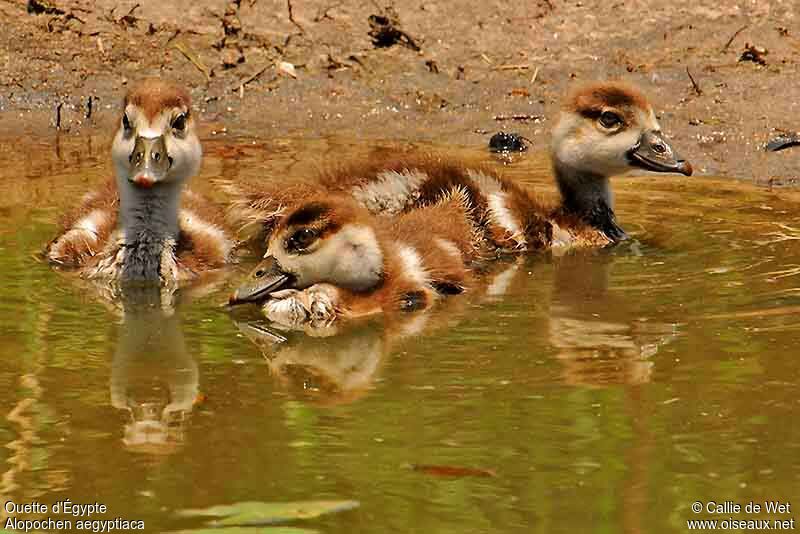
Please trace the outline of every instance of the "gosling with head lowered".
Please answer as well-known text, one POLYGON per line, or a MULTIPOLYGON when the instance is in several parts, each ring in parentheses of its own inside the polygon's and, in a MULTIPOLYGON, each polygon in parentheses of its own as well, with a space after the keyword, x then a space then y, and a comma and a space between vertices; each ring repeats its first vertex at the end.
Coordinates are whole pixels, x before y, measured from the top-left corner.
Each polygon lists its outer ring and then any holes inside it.
POLYGON ((469 266, 479 253, 481 235, 472 224, 464 191, 455 190, 437 203, 394 218, 374 216, 347 196, 334 196, 311 198, 286 214, 272 232, 265 258, 230 298, 231 304, 266 301, 262 310, 273 321, 291 326, 303 324, 307 319, 324 325, 339 316, 358 317, 384 312, 414 311, 428 307, 440 294, 459 293, 470 283, 469 266))
POLYGON ((124 99, 124 109, 111 147, 116 179, 87 195, 75 211, 66 217, 63 233, 50 244, 47 250, 47 258, 55 264, 78 269, 83 277, 113 283, 129 281, 150 282, 167 286, 191 279, 204 271, 221 267, 229 261, 234 243, 223 228, 224 215, 197 195, 182 191, 186 181, 199 171, 202 154, 188 92, 181 87, 156 79, 147 79, 130 90, 124 99))

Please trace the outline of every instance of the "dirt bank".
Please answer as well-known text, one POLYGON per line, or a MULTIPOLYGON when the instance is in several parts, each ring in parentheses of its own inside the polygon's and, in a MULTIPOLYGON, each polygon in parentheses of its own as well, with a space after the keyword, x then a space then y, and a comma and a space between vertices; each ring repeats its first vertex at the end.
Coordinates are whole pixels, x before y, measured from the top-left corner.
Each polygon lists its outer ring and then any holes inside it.
POLYGON ((549 126, 563 92, 572 82, 603 78, 624 78, 641 85, 653 98, 665 129, 700 172, 786 182, 800 175, 800 153, 792 150, 766 155, 760 147, 777 129, 800 130, 798 67, 800 48, 800 9, 794 1, 767 2, 699 0, 667 2, 639 0, 621 2, 542 0, 516 2, 498 1, 416 0, 395 3, 393 10, 380 3, 346 0, 152 1, 0 0, 0 16, 5 30, 0 37, 0 134, 5 140, 25 129, 34 135, 54 129, 59 104, 61 128, 72 135, 109 127, 126 84, 147 74, 174 78, 191 86, 209 136, 213 130, 264 137, 340 135, 483 145, 495 130, 515 130, 532 139, 537 147, 547 146, 549 126), (742 59, 747 45, 756 46, 742 59), (91 118, 86 119, 91 96, 91 118))

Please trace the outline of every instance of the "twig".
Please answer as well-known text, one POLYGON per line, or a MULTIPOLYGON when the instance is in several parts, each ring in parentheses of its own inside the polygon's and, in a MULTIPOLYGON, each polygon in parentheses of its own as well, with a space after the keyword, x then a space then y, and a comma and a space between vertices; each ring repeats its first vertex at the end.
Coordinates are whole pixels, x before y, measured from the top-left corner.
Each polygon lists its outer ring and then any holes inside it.
POLYGON ((86 106, 86 112, 85 117, 87 120, 91 118, 93 109, 93 97, 90 95, 88 98, 86 106))
POLYGON ((521 121, 538 120, 542 118, 542 117, 538 115, 522 114, 514 114, 510 115, 498 115, 494 116, 494 120, 499 121, 510 121, 508 120, 517 121, 521 121))
POLYGON ((688 66, 687 65, 686 70, 687 74, 692 84, 694 90, 698 96, 702 96, 703 92, 695 80, 690 71, 688 66))
POLYGON ((231 86, 230 91, 236 91, 251 83, 256 80, 265 72, 274 65, 270 64, 260 69, 253 74, 246 78, 238 82, 231 86))
POLYGON ((349 66, 336 59, 331 53, 327 53, 327 64, 325 68, 330 71, 339 70, 349 68, 349 66))
POLYGON ((61 111, 63 106, 63 102, 61 102, 57 105, 56 110, 56 129, 59 130, 61 129, 61 111))
POLYGON ((368 72, 372 73, 374 71, 366 65, 356 54, 351 54, 345 59, 354 63, 355 63, 368 72))
POLYGON ((534 84, 538 76, 540 68, 538 67, 537 66, 531 78, 530 83, 530 84, 534 84))
POLYGON ((745 24, 745 25, 738 29, 729 39, 721 50, 721 54, 722 53, 726 52, 736 37, 743 31, 750 26, 748 25, 750 24, 745 24))
POLYGON ((294 19, 293 12, 293 8, 291 0, 287 0, 288 14, 290 22, 291 22, 299 29, 302 34, 306 33, 305 32, 304 28, 294 19))
POLYGON ((199 70, 205 75, 207 79, 210 79, 212 75, 211 71, 205 66, 199 58, 198 58, 181 43, 177 42, 172 46, 178 50, 199 70))
POLYGON ((126 15, 124 15, 118 19, 116 19, 114 13, 116 9, 116 6, 111 9, 108 16, 106 18, 112 22, 126 28, 136 27, 138 19, 133 13, 139 8, 140 8, 140 4, 137 3, 130 9, 126 15))
POLYGON ((505 65, 501 65, 493 68, 492 70, 504 71, 509 70, 529 70, 531 65, 521 64, 516 65, 510 64, 505 65))
POLYGON ((181 29, 176 29, 172 35, 168 38, 165 44, 165 45, 169 45, 171 42, 181 34, 181 29))
POLYGON ((318 23, 327 18, 327 19, 334 20, 329 14, 330 11, 343 5, 343 2, 338 2, 336 3, 324 8, 320 8, 317 15, 313 19, 314 22, 318 23))

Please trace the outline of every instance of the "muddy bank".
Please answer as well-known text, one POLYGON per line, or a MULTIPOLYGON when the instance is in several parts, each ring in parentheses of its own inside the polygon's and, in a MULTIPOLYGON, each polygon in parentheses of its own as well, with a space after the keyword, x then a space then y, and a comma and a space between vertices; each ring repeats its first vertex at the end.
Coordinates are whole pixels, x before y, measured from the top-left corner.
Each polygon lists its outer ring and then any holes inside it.
POLYGON ((145 75, 167 76, 191 86, 208 136, 224 134, 268 137, 346 135, 350 137, 429 141, 482 146, 496 130, 516 130, 542 148, 547 145, 549 126, 562 94, 572 83, 601 78, 623 78, 639 84, 652 97, 663 126, 700 172, 791 184, 800 173, 800 154, 795 150, 766 155, 761 146, 777 130, 800 130, 798 67, 800 48, 800 8, 793 2, 762 3, 697 0, 666 3, 649 0, 622 1, 609 9, 608 2, 541 0, 527 2, 431 0, 402 2, 393 7, 351 0, 263 0, 224 2, 177 0, 169 2, 134 1, 3 0, 0 15, 6 30, 0 38, 0 135, 7 140, 23 130, 34 136, 53 132, 57 120, 66 135, 95 134, 112 125, 125 85, 145 75))

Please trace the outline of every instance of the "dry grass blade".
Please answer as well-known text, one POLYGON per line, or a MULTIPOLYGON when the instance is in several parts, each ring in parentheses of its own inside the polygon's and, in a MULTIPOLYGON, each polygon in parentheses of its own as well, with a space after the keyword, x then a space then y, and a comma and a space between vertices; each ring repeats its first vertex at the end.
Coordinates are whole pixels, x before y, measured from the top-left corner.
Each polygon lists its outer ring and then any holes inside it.
POLYGON ((704 93, 703 92, 694 78, 691 73, 688 66, 687 65, 686 70, 687 74, 692 84, 694 90, 697 95, 700 96, 704 93))
POLYGON ((207 79, 210 79, 213 75, 212 71, 201 61, 199 57, 186 47, 183 43, 177 42, 172 46, 179 51, 200 71, 205 75, 207 79))

